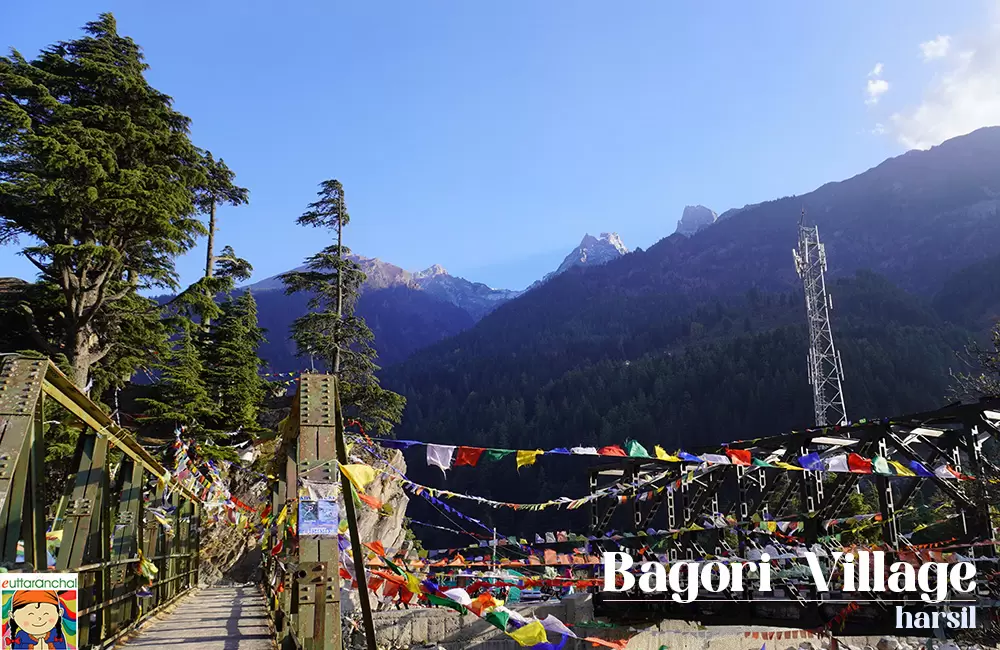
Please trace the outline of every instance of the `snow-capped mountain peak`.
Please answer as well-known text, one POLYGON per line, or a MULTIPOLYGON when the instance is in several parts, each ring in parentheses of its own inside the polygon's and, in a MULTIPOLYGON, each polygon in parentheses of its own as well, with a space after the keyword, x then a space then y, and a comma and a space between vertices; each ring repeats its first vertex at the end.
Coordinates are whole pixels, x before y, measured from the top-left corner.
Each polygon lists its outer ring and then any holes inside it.
POLYGON ((552 275, 557 275, 574 266, 588 266, 601 265, 628 253, 628 250, 617 233, 605 233, 600 234, 600 238, 585 234, 579 246, 570 253, 552 275))
POLYGON ((433 264, 433 265, 422 271, 417 272, 413 274, 414 279, 418 279, 431 278, 440 275, 449 275, 445 268, 438 264, 433 264))

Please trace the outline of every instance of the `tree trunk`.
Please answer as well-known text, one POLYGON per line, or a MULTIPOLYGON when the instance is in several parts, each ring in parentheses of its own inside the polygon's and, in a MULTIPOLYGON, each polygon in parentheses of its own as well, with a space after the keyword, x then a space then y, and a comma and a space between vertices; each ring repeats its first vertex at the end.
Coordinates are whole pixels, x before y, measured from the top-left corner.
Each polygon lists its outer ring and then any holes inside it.
POLYGON ((214 239, 216 228, 216 205, 213 200, 210 210, 210 216, 207 243, 207 254, 205 274, 205 278, 212 278, 214 273, 214 239))
MULTIPOLYGON (((342 231, 343 209, 343 192, 341 192, 338 209, 340 216, 338 221, 337 232, 338 259, 339 261, 337 279, 337 300, 336 309, 337 313, 338 327, 342 318, 343 298, 343 268, 344 258, 342 248, 342 231)), ((340 341, 336 339, 335 344, 332 374, 339 375, 340 359, 340 341)))
POLYGON ((71 331, 67 337, 68 343, 66 350, 66 354, 72 373, 71 379, 76 386, 86 394, 89 392, 87 388, 90 369, 92 364, 89 349, 89 337, 86 331, 72 327, 71 331))
MULTIPOLYGON (((206 261, 205 278, 211 279, 214 274, 214 240, 216 228, 216 204, 213 198, 210 209, 210 213, 207 242, 207 254, 206 261)), ((205 330, 209 329, 211 322, 211 318, 206 317, 202 324, 205 330)))

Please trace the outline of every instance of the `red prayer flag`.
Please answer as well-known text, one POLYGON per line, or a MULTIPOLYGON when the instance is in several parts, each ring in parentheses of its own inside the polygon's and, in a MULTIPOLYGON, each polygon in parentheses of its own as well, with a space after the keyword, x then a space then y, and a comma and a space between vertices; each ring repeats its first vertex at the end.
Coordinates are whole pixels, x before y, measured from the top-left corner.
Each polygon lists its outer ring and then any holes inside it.
POLYGON ((454 464, 455 467, 465 465, 472 466, 476 466, 485 449, 477 447, 461 446, 457 448, 454 464))
POLYGON ((618 650, 622 650, 627 646, 629 639, 611 640, 602 639, 597 637, 584 637, 584 640, 591 642, 593 646, 604 646, 618 650))
POLYGON ((386 557, 386 551, 381 541, 377 540, 370 543, 364 543, 363 545, 367 547, 374 552, 377 556, 382 557, 386 557))
POLYGON ((750 466, 752 462, 752 459, 749 450, 741 449, 726 449, 725 451, 733 465, 750 466))
POLYGON ((848 456, 848 467, 850 472, 868 474, 872 474, 872 464, 871 460, 865 458, 855 453, 850 453, 848 456))
POLYGON ((627 455, 625 451, 621 447, 617 445, 612 445, 603 447, 598 450, 598 455, 611 456, 617 456, 626 457, 627 455))

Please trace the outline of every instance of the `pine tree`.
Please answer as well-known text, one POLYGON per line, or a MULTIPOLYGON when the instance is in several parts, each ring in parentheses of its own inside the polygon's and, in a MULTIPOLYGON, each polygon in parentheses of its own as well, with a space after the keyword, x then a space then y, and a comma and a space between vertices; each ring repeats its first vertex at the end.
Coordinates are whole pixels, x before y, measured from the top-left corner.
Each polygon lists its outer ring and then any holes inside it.
POLYGON ((976 342, 967 347, 960 357, 967 370, 959 373, 952 371, 952 384, 949 391, 949 398, 961 400, 975 400, 983 397, 1000 395, 1000 322, 997 322, 990 333, 991 341, 989 346, 984 346, 976 342))
MULTIPOLYGON (((205 185, 198 193, 197 204, 200 211, 209 216, 207 250, 205 277, 213 277, 217 258, 214 253, 214 240, 217 227, 216 211, 218 204, 227 204, 235 206, 248 203, 249 199, 249 191, 234 184, 235 175, 221 158, 217 162, 210 151, 205 151, 204 155, 203 168, 207 177, 205 185)), ((226 258, 225 250, 222 257, 226 258)))
POLYGON ((168 423, 174 426, 188 427, 189 432, 203 438, 207 423, 217 416, 205 384, 205 369, 196 344, 196 335, 190 322, 184 321, 172 348, 162 363, 155 366, 162 374, 159 382, 155 387, 155 397, 138 399, 145 409, 151 423, 168 423))
POLYGON ((264 332, 258 325, 256 300, 247 290, 234 300, 230 299, 222 305, 220 318, 213 323, 204 347, 205 377, 208 392, 218 414, 214 427, 219 430, 231 431, 237 429, 252 431, 257 430, 257 419, 265 394, 265 383, 258 373, 262 363, 257 354, 258 347, 264 342, 264 332))
POLYGON ((189 286, 164 305, 162 309, 166 320, 176 329, 178 319, 185 319, 195 324, 195 331, 200 331, 203 335, 207 333, 212 320, 221 314, 221 308, 216 299, 217 296, 228 294, 234 290, 237 281, 245 281, 252 276, 253 266, 246 260, 237 256, 231 246, 226 246, 220 255, 214 257, 215 268, 211 276, 204 276, 189 286))
POLYGON ((405 401, 400 395, 381 387, 375 374, 379 368, 375 363, 376 353, 372 345, 374 337, 364 320, 355 313, 355 306, 366 277, 358 264, 349 257, 350 252, 343 244, 343 227, 351 221, 345 206, 343 187, 337 180, 326 180, 321 185, 319 197, 297 221, 301 225, 327 228, 336 231, 336 242, 306 260, 307 271, 285 273, 282 277, 288 294, 303 291, 310 293, 309 313, 295 320, 292 326, 293 338, 300 354, 319 358, 340 380, 340 393, 346 416, 364 421, 369 429, 386 434, 400 420, 405 401))
POLYGON ((93 369, 117 352, 148 354, 147 348, 162 344, 163 338, 151 321, 136 312, 155 313, 158 306, 138 297, 139 289, 177 287, 174 259, 191 248, 206 228, 196 217, 200 189, 209 186, 204 167, 205 159, 189 138, 189 119, 172 108, 172 99, 149 85, 144 75, 148 67, 136 42, 118 34, 114 17, 107 12, 85 26, 85 37, 52 45, 31 62, 16 51, 0 60, 0 242, 9 242, 24 234, 29 243, 20 251, 40 272, 43 280, 58 287, 62 305, 55 339, 45 335, 43 324, 35 323, 32 331, 41 349, 52 358, 64 353, 76 384, 86 388, 93 369), (130 330, 142 345, 128 350, 120 337, 123 330, 130 330))
MULTIPOLYGON (((210 151, 205 151, 203 159, 203 166, 207 181, 198 193, 197 203, 198 209, 209 217, 208 227, 204 293, 211 297, 220 291, 228 292, 232 290, 233 281, 249 279, 252 269, 246 261, 236 257, 231 247, 225 246, 220 257, 215 255, 215 236, 217 229, 216 209, 220 203, 234 206, 249 203, 249 193, 247 189, 238 186, 234 184, 235 175, 221 158, 217 162, 210 151), (216 266, 220 266, 226 277, 232 280, 224 282, 222 287, 210 281, 215 277, 216 266)), ((204 314, 203 322, 205 329, 211 326, 212 313, 204 314)))

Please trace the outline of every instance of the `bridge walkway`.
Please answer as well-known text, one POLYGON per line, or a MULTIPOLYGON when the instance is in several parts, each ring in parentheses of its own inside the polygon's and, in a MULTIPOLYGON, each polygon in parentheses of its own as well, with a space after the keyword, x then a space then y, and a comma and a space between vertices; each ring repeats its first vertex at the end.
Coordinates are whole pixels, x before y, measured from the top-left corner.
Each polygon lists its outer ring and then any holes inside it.
POLYGON ((168 612, 151 621, 133 638, 121 646, 123 650, 168 648, 175 650, 273 650, 276 646, 269 623, 269 615, 265 600, 256 586, 218 587, 200 589, 183 598, 168 612))

